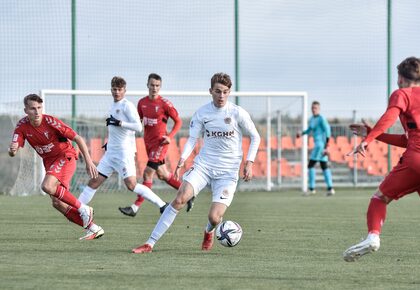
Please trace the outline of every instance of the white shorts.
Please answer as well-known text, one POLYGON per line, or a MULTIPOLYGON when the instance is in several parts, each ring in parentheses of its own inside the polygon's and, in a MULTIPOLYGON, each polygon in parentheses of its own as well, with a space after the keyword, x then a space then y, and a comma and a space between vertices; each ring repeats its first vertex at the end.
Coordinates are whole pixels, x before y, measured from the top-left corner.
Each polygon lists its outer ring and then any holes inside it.
POLYGON ((136 176, 136 170, 135 159, 133 155, 117 155, 109 154, 105 153, 105 154, 100 161, 97 167, 98 172, 107 177, 110 177, 115 170, 123 179, 133 176, 136 176))
POLYGON ((194 196, 197 196, 202 189, 209 185, 211 186, 212 196, 212 202, 216 202, 225 204, 226 206, 230 206, 234 196, 237 187, 238 179, 238 171, 222 171, 208 170, 196 164, 194 164, 189 170, 185 172, 183 176, 183 180, 191 184, 194 190, 194 196))

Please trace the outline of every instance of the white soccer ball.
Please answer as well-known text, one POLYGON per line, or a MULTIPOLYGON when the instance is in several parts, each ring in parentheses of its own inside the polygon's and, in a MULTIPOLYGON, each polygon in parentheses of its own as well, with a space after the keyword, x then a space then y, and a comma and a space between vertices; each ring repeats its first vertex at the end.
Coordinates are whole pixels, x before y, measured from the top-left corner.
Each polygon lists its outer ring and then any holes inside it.
POLYGON ((233 247, 237 245, 240 241, 242 237, 242 233, 243 233, 241 226, 237 223, 233 221, 224 221, 218 225, 216 229, 216 237, 220 244, 226 247, 233 247))

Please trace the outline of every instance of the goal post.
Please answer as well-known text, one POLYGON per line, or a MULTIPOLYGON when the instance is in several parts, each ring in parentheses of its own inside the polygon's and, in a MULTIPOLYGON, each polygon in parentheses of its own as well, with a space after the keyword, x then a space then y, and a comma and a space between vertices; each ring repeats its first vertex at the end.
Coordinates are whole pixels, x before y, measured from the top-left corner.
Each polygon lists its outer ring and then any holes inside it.
MULTIPOLYGON (((254 166, 254 181, 250 183, 239 182, 237 190, 277 190, 282 188, 297 187, 306 193, 307 189, 308 137, 304 135, 296 148, 282 147, 282 142, 275 142, 284 138, 295 138, 296 132, 306 129, 308 118, 308 96, 306 92, 256 91, 231 91, 230 100, 234 97, 239 97, 239 105, 249 112, 256 125, 262 139, 261 145, 254 166), (283 129, 279 130, 273 130, 277 125, 279 116, 275 113, 279 111, 284 112, 285 121, 280 122, 283 129), (296 121, 292 125, 290 115, 297 116, 291 119, 296 121), (278 136, 276 132, 281 132, 282 136, 278 136), (277 156, 283 156, 277 161, 277 156), (280 171, 282 176, 277 176, 280 171)), ((64 90, 46 89, 39 92, 44 101, 45 113, 56 116, 69 124, 76 124, 76 130, 86 141, 97 163, 104 152, 92 152, 92 150, 99 150, 97 144, 106 141, 106 132, 105 119, 112 101, 110 90, 64 90)), ((212 100, 208 91, 161 91, 160 95, 169 99, 177 109, 183 121, 183 125, 179 133, 175 136, 178 146, 176 155, 177 159, 183 146, 182 140, 188 137, 188 124, 194 112, 201 106, 212 100)), ((71 190, 77 191, 87 184, 88 178, 83 165, 79 163, 75 175, 77 187, 71 190)), ((137 140, 138 150, 138 178, 141 178, 141 173, 144 168, 144 148, 141 133, 137 140)), ((127 91, 125 97, 136 105, 140 98, 148 95, 148 91, 142 90, 138 91, 127 91)), ((100 189, 120 189, 122 182, 113 175, 100 189)), ((41 166, 39 162, 35 162, 32 169, 37 172, 41 172, 41 166)), ((156 179, 154 188, 165 187, 165 185, 156 179)), ((172 160, 168 160, 169 169, 172 170, 171 165, 172 160)), ((169 129, 173 124, 168 124, 169 129)))

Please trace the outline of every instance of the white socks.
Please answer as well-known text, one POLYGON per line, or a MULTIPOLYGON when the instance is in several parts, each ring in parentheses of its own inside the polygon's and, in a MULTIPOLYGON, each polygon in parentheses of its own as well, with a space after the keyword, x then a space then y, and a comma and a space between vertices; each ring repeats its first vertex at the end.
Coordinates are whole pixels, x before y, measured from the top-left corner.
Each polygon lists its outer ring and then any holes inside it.
POLYGON ((99 226, 92 222, 89 228, 89 230, 93 232, 97 232, 99 230, 99 226))
POLYGON ((80 195, 78 199, 80 202, 87 205, 92 199, 96 192, 96 189, 92 189, 91 187, 87 186, 83 189, 83 191, 80 195))
POLYGON ((136 214, 137 212, 139 208, 140 207, 134 204, 132 204, 131 207, 136 214))
POLYGON ((174 209, 170 203, 162 214, 155 227, 146 243, 153 247, 158 240, 159 240, 172 224, 174 221, 178 213, 178 210, 174 209))
POLYGON ((133 190, 136 194, 141 195, 141 196, 160 208, 166 204, 162 199, 154 193, 151 189, 146 186, 142 184, 137 184, 133 190))
POLYGON ((367 239, 371 240, 372 241, 379 241, 380 239, 379 235, 378 234, 370 233, 369 233, 367 237, 367 239))

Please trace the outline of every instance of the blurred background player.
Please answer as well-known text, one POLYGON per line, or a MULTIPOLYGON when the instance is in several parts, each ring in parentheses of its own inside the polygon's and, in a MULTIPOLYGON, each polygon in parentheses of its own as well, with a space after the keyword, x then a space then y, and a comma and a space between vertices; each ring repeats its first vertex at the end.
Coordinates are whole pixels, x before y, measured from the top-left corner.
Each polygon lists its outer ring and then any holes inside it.
POLYGON ((60 120, 50 115, 43 114, 43 101, 41 97, 35 94, 30 94, 24 97, 24 110, 27 116, 21 119, 16 125, 12 141, 9 147, 9 156, 14 157, 17 153, 19 148, 24 146, 25 140, 31 145, 42 159, 46 174, 41 185, 41 189, 51 197, 53 207, 60 211, 68 220, 86 229, 88 233, 79 239, 91 239, 98 238, 104 234, 104 230, 93 222, 93 209, 77 200, 69 190, 70 181, 76 169, 76 162, 78 155, 75 149, 72 145, 71 141, 75 141, 86 162, 86 170, 90 177, 95 178, 98 176, 98 171, 91 159, 85 141, 72 129, 60 120))
MULTIPOLYGON (((182 121, 178 114, 177 110, 169 100, 160 96, 159 93, 161 88, 162 80, 158 74, 152 73, 148 77, 147 86, 149 91, 149 95, 139 100, 137 108, 140 118, 143 122, 144 128, 144 139, 146 150, 148 157, 148 162, 143 174, 143 185, 152 188, 154 174, 156 173, 159 179, 164 181, 169 185, 178 190, 181 184, 180 181, 173 178, 173 174, 169 172, 165 164, 166 154, 170 143, 172 139, 182 126, 182 121), (170 133, 167 132, 167 124, 169 117, 174 121, 174 125, 170 133)), ((143 196, 138 196, 136 201, 130 206, 126 207, 119 207, 119 210, 125 215, 133 217, 135 216, 144 200, 143 196)), ((191 210, 193 206, 193 198, 188 203, 187 212, 191 210)))
POLYGON ((174 221, 178 213, 193 196, 197 196, 202 189, 210 184, 212 193, 212 203, 209 210, 207 227, 205 228, 202 249, 206 251, 212 249, 215 228, 222 221, 224 214, 232 201, 236 190, 238 179, 238 172, 243 158, 242 143, 242 133, 250 134, 251 141, 243 172, 243 179, 247 181, 251 180, 253 173, 253 164, 260 142, 260 137, 250 116, 244 109, 228 101, 232 83, 229 75, 222 73, 217 73, 212 78, 210 92, 213 101, 201 107, 194 114, 190 123, 190 134, 176 169, 175 178, 179 177, 180 169, 193 150, 198 139, 203 136, 204 142, 199 154, 195 157, 193 166, 183 175, 183 181, 176 197, 167 207, 157 223, 146 244, 132 250, 133 253, 146 253, 151 252, 154 245, 164 234, 174 221))
POLYGON ((88 184, 80 195, 79 200, 87 205, 90 202, 99 187, 115 170, 123 179, 127 189, 148 200, 158 207, 162 213, 167 203, 163 201, 146 186, 137 183, 136 176, 135 154, 136 150, 135 132, 142 132, 142 126, 134 105, 125 98, 126 88, 126 82, 123 78, 115 76, 111 81, 111 92, 114 101, 109 111, 109 116, 106 120, 106 124, 108 128, 108 143, 104 146, 107 150, 98 165, 99 176, 89 180, 88 184))
POLYGON ((308 165, 309 181, 309 194, 316 194, 316 184, 315 179, 316 175, 315 168, 316 163, 319 162, 322 170, 325 182, 327 186, 327 196, 335 195, 335 191, 333 187, 332 174, 328 164, 328 143, 331 136, 331 129, 327 119, 320 115, 320 103, 315 100, 312 104, 311 108, 313 116, 309 120, 308 128, 304 131, 302 133, 298 132, 295 137, 299 138, 303 135, 312 133, 314 141, 314 147, 311 153, 308 165))
POLYGON ((366 136, 358 146, 351 152, 347 155, 358 154, 365 156, 367 147, 375 138, 385 143, 400 147, 407 148, 400 159, 398 163, 384 179, 375 193, 372 197, 367 212, 367 219, 368 235, 365 240, 347 249, 343 254, 344 260, 350 262, 354 261, 364 255, 378 250, 380 246, 380 235, 382 227, 386 217, 387 205, 393 200, 397 200, 402 197, 413 192, 420 192, 420 115, 419 111, 420 105, 420 59, 415 57, 409 57, 403 61, 397 66, 398 72, 398 89, 391 94, 386 112, 382 116, 372 130, 366 123, 363 125, 350 125, 353 132, 362 136, 366 136), (398 116, 406 134, 389 134, 383 133, 394 124, 398 116))

